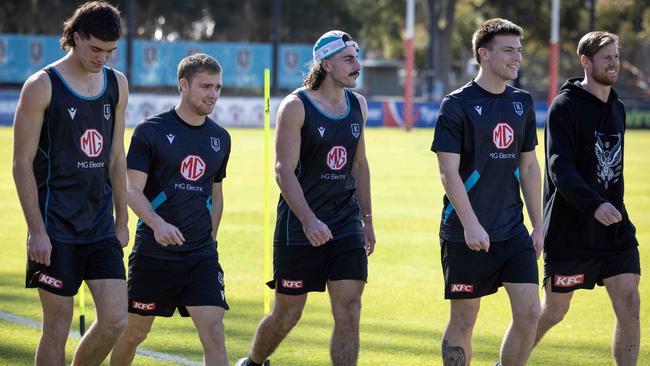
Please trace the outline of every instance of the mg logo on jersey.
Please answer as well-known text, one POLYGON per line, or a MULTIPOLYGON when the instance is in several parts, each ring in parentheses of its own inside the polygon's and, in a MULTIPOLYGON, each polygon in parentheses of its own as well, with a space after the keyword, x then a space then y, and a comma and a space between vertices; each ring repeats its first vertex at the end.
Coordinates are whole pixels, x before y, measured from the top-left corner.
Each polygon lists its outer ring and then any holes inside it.
POLYGON ((584 282, 584 274, 578 274, 574 275, 554 275, 554 285, 557 287, 571 287, 585 283, 584 282))
POLYGON ((303 281, 301 280, 292 280, 282 279, 281 283, 282 285, 282 287, 292 289, 298 289, 303 288, 303 281))
POLYGON ((506 122, 502 122, 497 124, 493 131, 493 141, 495 145, 498 149, 505 149, 509 147, 513 143, 514 139, 514 132, 512 128, 506 122))
POLYGON ((472 293, 473 291, 473 285, 467 284, 451 284, 451 292, 454 293, 459 292, 463 292, 472 293))
POLYGON ((200 156, 192 155, 188 155, 181 163, 180 171, 184 178, 191 181, 195 181, 202 177, 205 172, 206 164, 200 156))
POLYGON ((155 310, 155 302, 151 303, 144 303, 136 301, 132 301, 132 308, 139 310, 146 311, 151 311, 155 310))
POLYGON ((103 136, 95 129, 88 129, 81 135, 80 142, 80 146, 82 151, 89 157, 95 157, 99 156, 102 151, 104 145, 103 136))
POLYGON ((58 288, 56 289, 61 289, 63 286, 63 282, 60 280, 43 273, 40 273, 38 278, 38 282, 40 282, 51 287, 58 288))
POLYGON ((346 165, 347 161, 347 150, 342 146, 334 146, 328 153, 326 162, 328 167, 332 170, 340 170, 346 165))

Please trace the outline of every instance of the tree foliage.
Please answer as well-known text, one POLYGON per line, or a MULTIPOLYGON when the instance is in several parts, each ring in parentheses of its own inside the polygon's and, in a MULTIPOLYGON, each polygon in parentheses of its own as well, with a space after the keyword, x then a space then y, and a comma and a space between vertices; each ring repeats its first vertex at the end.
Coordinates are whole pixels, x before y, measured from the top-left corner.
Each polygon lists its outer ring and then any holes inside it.
MULTIPOLYGON (((550 1, 474 0, 416 0, 416 33, 415 44, 417 69, 425 70, 433 64, 447 91, 465 81, 470 75, 468 66, 471 62, 471 34, 482 21, 494 17, 503 17, 523 26, 525 30, 524 51, 525 63, 522 69, 523 83, 530 88, 545 88, 547 77, 548 42, 550 31, 550 1), (428 31, 430 24, 436 29, 432 40, 428 31), (434 52, 430 52, 429 46, 431 39, 434 44, 434 52)), ((274 0, 133 0, 135 23, 136 38, 173 40, 182 39, 242 42, 270 42, 272 33, 271 8, 274 0)), ((349 32, 363 46, 366 57, 398 60, 403 58, 406 0, 282 0, 282 14, 280 41, 284 43, 311 43, 327 30, 340 29, 349 32)), ((626 61, 626 70, 636 68, 636 79, 650 73, 641 71, 650 69, 650 0, 597 0, 596 28, 617 33, 621 36, 621 59, 626 61)), ((82 2, 75 0, 0 0, 0 33, 60 34, 63 20, 82 2)), ((579 74, 580 69, 574 52, 579 38, 589 30, 588 0, 562 0, 561 5, 561 77, 579 74)), ((128 0, 114 1, 123 12, 128 0)))

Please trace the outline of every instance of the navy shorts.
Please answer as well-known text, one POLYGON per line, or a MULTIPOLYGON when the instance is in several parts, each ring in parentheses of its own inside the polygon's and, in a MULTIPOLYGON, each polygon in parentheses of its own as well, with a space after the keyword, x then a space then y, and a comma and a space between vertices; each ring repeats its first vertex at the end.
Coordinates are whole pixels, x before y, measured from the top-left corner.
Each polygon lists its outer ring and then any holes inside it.
POLYGON ((638 247, 634 246, 621 252, 608 256, 591 259, 582 260, 556 261, 545 261, 544 266, 544 285, 550 280, 551 288, 552 292, 561 293, 568 293, 578 289, 594 289, 595 285, 603 286, 603 279, 624 273, 640 274, 640 261, 638 247))
POLYGON ((75 296, 83 280, 119 279, 124 281, 125 277, 122 247, 118 239, 114 237, 97 242, 88 244, 73 244, 63 243, 51 240, 52 248, 49 267, 29 260, 27 261, 26 288, 40 288, 61 296, 75 296))
POLYGON ((183 259, 163 259, 145 256, 132 253, 129 258, 128 298, 129 302, 128 306, 129 312, 146 316, 158 316, 171 317, 177 308, 181 316, 185 317, 190 316, 186 307, 197 306, 215 306, 228 309, 225 294, 224 273, 219 263, 217 255, 183 259))
POLYGON ((525 283, 538 284, 539 280, 536 254, 532 240, 527 232, 523 233, 504 241, 491 242, 489 251, 473 251, 463 242, 451 242, 441 238, 441 258, 445 284, 445 299, 468 299, 479 298, 496 292, 503 283, 525 283))
POLYGON ((321 292, 325 291, 327 281, 348 280, 360 280, 366 282, 368 275, 368 260, 364 245, 365 241, 363 235, 353 235, 336 240, 332 240, 318 247, 308 246, 274 246, 274 279, 266 284, 279 293, 290 295, 299 295, 314 291, 321 292))

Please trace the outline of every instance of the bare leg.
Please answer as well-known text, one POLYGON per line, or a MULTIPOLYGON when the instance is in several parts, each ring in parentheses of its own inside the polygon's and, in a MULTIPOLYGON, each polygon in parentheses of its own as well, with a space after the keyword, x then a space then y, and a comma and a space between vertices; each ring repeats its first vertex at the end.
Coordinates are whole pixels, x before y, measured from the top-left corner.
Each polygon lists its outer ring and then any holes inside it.
POLYGON ((472 355, 471 340, 473 330, 480 307, 480 298, 475 299, 450 300, 450 318, 442 340, 442 358, 444 366, 463 366, 470 365, 472 355))
POLYGON ((40 340, 36 351, 35 360, 35 364, 38 366, 50 365, 55 366, 65 366, 65 347, 71 324, 73 313, 73 297, 60 296, 39 288, 38 290, 41 302, 43 313, 43 328, 40 340))
POLYGON ((137 314, 129 313, 128 316, 128 323, 126 328, 116 343, 111 353, 110 364, 112 366, 126 366, 131 365, 138 347, 146 338, 151 329, 151 328, 156 316, 142 316, 137 314))
POLYGON ((209 366, 229 366, 225 344, 225 336, 223 320, 225 309, 217 306, 195 306, 193 307, 186 307, 198 331, 199 335, 204 351, 204 365, 209 366))
POLYGON ((612 349, 617 366, 633 366, 637 364, 640 342, 640 298, 638 288, 640 277, 638 274, 627 273, 610 277, 603 280, 608 292, 616 317, 616 321, 612 344, 612 349))
POLYGON ((542 312, 538 324, 535 341, 535 344, 538 344, 549 329, 561 322, 564 317, 569 310, 573 292, 563 293, 552 292, 551 287, 551 283, 547 282, 544 288, 545 294, 542 303, 542 312))
POLYGON ((271 355, 290 331, 298 322, 302 314, 307 298, 307 294, 297 295, 285 295, 276 292, 274 307, 269 315, 262 319, 256 331, 251 348, 250 355, 251 360, 257 363, 261 363, 271 355))
POLYGON ((104 279, 102 280, 92 280, 86 281, 91 291, 96 306, 97 318, 96 320, 81 340, 74 355, 72 365, 75 366, 89 366, 100 365, 113 347, 127 325, 127 294, 126 283, 124 280, 112 279, 104 279))
POLYGON ((521 366, 525 365, 534 345, 537 326, 541 311, 537 284, 521 283, 503 283, 506 289, 510 298, 512 314, 512 320, 504 337, 501 347, 501 361, 504 366, 521 366))
POLYGON ((366 282, 358 280, 340 280, 338 281, 328 281, 328 286, 333 314, 335 322, 334 329, 331 339, 330 353, 333 366, 352 366, 356 365, 359 351, 359 327, 361 307, 361 296, 366 282))

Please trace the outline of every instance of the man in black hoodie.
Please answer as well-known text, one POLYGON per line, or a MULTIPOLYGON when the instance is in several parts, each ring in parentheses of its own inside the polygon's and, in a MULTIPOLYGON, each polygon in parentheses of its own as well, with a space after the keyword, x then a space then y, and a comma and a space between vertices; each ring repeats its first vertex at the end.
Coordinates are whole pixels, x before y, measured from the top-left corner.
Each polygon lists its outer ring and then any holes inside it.
POLYGON ((546 143, 546 168, 544 194, 544 248, 545 252, 544 281, 545 295, 537 333, 536 342, 567 313, 574 289, 593 289, 596 284, 606 286, 617 319, 612 346, 617 365, 636 365, 640 345, 639 298, 640 261, 635 232, 624 205, 623 160, 625 124, 625 109, 612 87, 618 78, 619 65, 618 36, 605 32, 590 32, 580 40, 577 51, 584 73, 584 78, 569 79, 562 87, 550 108, 545 131, 546 143))

